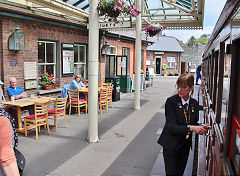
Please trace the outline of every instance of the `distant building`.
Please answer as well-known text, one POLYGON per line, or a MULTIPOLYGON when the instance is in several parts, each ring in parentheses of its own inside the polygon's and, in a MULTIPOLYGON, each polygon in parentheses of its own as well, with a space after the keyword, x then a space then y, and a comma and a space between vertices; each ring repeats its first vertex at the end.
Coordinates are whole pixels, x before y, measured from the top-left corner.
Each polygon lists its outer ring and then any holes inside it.
POLYGON ((181 57, 182 71, 181 73, 190 72, 194 72, 195 73, 197 66, 201 64, 202 62, 202 55, 205 49, 206 45, 200 44, 200 43, 192 46, 188 46, 187 44, 182 45, 183 50, 184 48, 184 53, 182 53, 181 57), (184 71, 184 66, 185 68, 185 72, 184 71))
POLYGON ((154 69, 155 73, 163 75, 164 74, 174 74, 181 73, 181 55, 184 51, 182 47, 180 45, 176 38, 169 36, 160 36, 159 38, 155 40, 155 43, 150 46, 147 47, 147 52, 146 67, 150 68, 151 69, 149 70, 154 69))

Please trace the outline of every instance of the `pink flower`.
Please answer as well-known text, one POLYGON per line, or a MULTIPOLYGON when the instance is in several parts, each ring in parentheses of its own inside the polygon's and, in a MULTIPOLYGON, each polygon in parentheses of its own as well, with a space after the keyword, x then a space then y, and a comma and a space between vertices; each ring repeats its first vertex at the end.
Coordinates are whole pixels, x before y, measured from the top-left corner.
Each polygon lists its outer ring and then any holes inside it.
POLYGON ((43 77, 38 77, 39 80, 43 79, 41 78, 43 77))
POLYGON ((118 2, 117 7, 121 7, 123 6, 119 3, 118 2))
POLYGON ((166 26, 163 26, 163 29, 166 29, 166 26))

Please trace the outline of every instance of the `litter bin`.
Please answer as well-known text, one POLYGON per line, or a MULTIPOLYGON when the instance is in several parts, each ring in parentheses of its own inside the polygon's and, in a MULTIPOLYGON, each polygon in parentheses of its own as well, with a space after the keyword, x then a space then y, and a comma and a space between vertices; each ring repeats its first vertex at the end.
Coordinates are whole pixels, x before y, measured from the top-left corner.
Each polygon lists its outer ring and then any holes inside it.
POLYGON ((116 76, 111 76, 106 78, 105 77, 105 82, 108 83, 112 83, 113 85, 112 101, 115 102, 120 100, 120 77, 116 76))
POLYGON ((120 92, 121 92, 125 93, 130 92, 131 80, 131 79, 130 75, 123 75, 118 77, 120 77, 120 88, 121 86, 120 92))

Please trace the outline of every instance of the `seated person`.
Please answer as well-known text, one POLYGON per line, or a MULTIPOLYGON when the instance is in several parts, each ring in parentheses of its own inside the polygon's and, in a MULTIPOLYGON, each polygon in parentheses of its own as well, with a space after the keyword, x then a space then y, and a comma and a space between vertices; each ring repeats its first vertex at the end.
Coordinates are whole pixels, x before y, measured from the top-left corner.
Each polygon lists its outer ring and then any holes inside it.
MULTIPOLYGON (((69 89, 72 90, 77 90, 75 89, 82 90, 80 89, 85 88, 85 86, 82 82, 81 80, 81 76, 82 75, 78 74, 74 77, 76 78, 70 83, 69 89)), ((85 94, 83 93, 78 94, 80 95, 80 99, 85 99, 85 94)))
MULTIPOLYGON (((17 79, 14 77, 10 77, 12 78, 9 78, 10 87, 7 88, 7 92, 10 99, 13 95, 15 100, 22 99, 27 97, 27 93, 25 92, 24 91, 20 86, 17 86, 17 79)), ((34 114, 34 105, 30 105, 32 106, 27 106, 20 109, 24 110, 28 110, 30 115, 34 114)), ((14 108, 10 109, 12 110, 9 109, 9 111, 12 116, 15 120, 17 123, 17 110, 14 108)))

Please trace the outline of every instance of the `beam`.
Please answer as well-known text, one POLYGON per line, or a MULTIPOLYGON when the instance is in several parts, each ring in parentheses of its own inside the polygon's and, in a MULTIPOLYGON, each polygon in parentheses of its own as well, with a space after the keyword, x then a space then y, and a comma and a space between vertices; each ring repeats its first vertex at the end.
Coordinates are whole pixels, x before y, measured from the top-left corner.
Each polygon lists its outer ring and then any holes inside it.
POLYGON ((86 0, 81 0, 77 1, 77 2, 72 5, 75 6, 75 7, 85 1, 86 0))
POLYGON ((162 0, 160 1, 164 2, 169 5, 172 6, 176 7, 177 9, 185 12, 189 13, 192 11, 188 10, 188 9, 176 4, 177 3, 172 3, 167 0, 162 0))
POLYGON ((84 10, 87 9, 89 6, 89 4, 86 5, 80 9, 84 10))

